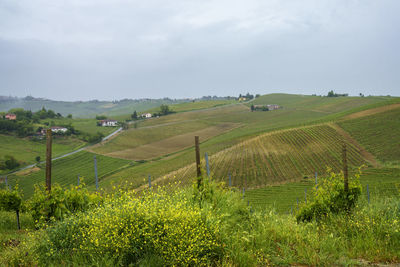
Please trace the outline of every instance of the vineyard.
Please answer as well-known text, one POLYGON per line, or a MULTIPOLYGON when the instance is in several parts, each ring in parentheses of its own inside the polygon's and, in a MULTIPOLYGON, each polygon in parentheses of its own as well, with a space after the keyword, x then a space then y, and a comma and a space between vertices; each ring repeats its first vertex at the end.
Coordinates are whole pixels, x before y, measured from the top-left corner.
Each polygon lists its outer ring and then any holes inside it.
MULTIPOLYGON (((258 209, 274 208, 277 212, 286 213, 294 211, 297 207, 297 203, 305 202, 306 196, 309 196, 312 189, 315 185, 315 179, 298 182, 284 184, 249 190, 245 192, 245 198, 253 208, 258 209)), ((360 179, 363 190, 363 199, 368 202, 368 194, 371 201, 377 200, 383 197, 391 197, 400 196, 400 169, 396 168, 385 168, 379 169, 374 168, 363 170, 360 179)))
MULTIPOLYGON (((264 134, 243 142, 210 156, 210 172, 212 176, 224 181, 228 183, 229 176, 231 176, 231 182, 233 186, 241 188, 256 188, 268 185, 284 183, 290 181, 294 182, 302 178, 313 177, 316 171, 319 174, 325 174, 329 166, 334 171, 341 170, 342 145, 343 141, 342 137, 331 126, 326 125, 321 125, 284 130, 264 134)), ((174 180, 180 180, 184 183, 188 182, 189 178, 195 176, 195 165, 191 164, 172 173, 157 181, 164 183, 174 180)), ((366 163, 356 147, 350 144, 347 144, 348 161, 350 168, 354 168, 366 163)))
MULTIPOLYGON (((125 166, 130 166, 131 161, 112 158, 83 151, 76 154, 57 160, 52 163, 52 182, 57 183, 64 187, 73 184, 77 184, 77 179, 78 173, 85 184, 90 185, 95 184, 94 165, 94 155, 96 155, 98 170, 98 176, 100 180, 103 177, 111 174, 115 171, 125 166)), ((44 183, 45 179, 45 167, 44 165, 28 175, 19 175, 21 176, 14 175, 9 177, 10 183, 12 185, 18 184, 25 197, 30 197, 34 191, 34 184, 44 183)))

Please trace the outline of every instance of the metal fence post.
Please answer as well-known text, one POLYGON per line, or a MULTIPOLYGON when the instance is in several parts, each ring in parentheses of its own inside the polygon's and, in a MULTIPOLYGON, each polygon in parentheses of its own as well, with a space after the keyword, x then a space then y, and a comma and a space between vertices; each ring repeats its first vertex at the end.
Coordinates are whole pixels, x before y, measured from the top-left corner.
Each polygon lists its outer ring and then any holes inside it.
POLYGON ((149 188, 151 188, 151 176, 149 173, 148 178, 149 188))
POLYGON ((80 177, 78 173, 77 178, 77 184, 79 187, 80 183, 80 177))
POLYGON ((231 173, 229 173, 229 187, 233 186, 232 185, 231 177, 231 173))
POLYGON ((367 183, 367 193, 368 203, 370 203, 370 197, 369 186, 367 183))
POLYGON ((98 187, 99 187, 98 183, 98 179, 97 164, 97 160, 95 155, 94 158, 94 163, 95 177, 96 187, 96 191, 98 191, 98 187))
POLYGON ((207 172, 207 176, 210 177, 210 172, 209 165, 208 154, 206 151, 205 155, 206 165, 207 172))

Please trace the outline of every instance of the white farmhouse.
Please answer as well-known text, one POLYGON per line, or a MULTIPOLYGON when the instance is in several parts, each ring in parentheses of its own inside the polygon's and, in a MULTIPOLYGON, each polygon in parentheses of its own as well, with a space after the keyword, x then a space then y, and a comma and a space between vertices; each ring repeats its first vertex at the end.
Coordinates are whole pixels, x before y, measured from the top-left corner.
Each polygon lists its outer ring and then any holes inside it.
POLYGON ((145 113, 140 115, 144 118, 151 118, 152 116, 152 114, 150 113, 145 113))
POLYGON ((67 132, 68 129, 64 127, 57 126, 53 126, 49 128, 51 129, 51 131, 55 133, 63 133, 67 132))

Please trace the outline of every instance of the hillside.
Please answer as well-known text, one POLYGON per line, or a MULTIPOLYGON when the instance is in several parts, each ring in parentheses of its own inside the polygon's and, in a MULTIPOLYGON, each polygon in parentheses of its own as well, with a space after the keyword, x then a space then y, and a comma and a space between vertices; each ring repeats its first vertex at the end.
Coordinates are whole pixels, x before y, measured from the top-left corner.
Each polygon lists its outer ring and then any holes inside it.
POLYGON ((139 112, 160 106, 162 104, 171 104, 183 102, 188 100, 155 99, 142 99, 136 100, 128 99, 117 101, 100 101, 96 100, 88 101, 77 101, 73 102, 61 101, 57 101, 46 99, 29 97, 21 98, 14 98, 2 97, 0 101, 0 110, 5 112, 13 108, 22 108, 34 111, 41 109, 43 107, 54 110, 60 113, 64 116, 71 114, 75 117, 92 118, 97 114, 101 114, 111 116, 115 116, 127 114, 131 114, 135 110, 139 112))

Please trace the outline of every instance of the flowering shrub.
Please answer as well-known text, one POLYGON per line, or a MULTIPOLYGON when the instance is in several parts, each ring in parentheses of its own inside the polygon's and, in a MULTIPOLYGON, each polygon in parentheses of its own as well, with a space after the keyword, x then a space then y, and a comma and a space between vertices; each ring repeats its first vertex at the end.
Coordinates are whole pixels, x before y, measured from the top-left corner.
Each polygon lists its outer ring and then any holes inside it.
POLYGON ((197 205, 193 205, 189 199, 182 193, 169 194, 161 190, 157 192, 149 191, 139 197, 132 193, 119 192, 118 196, 111 197, 99 208, 67 219, 53 227, 47 230, 48 240, 42 244, 39 249, 45 260, 61 258, 76 253, 85 257, 114 257, 115 262, 119 262, 123 265, 135 264, 150 255, 159 259, 166 265, 208 265, 217 259, 221 254, 221 246, 219 236, 218 224, 211 224, 208 219, 212 214, 204 214, 197 205))
POLYGON ((102 202, 102 197, 95 193, 89 193, 83 184, 77 186, 73 186, 69 189, 63 189, 60 185, 54 184, 50 192, 47 191, 44 185, 35 185, 35 192, 29 203, 30 209, 34 220, 38 227, 42 226, 49 221, 53 221, 60 220, 73 213, 80 211, 85 211, 92 207, 96 206, 102 202))
POLYGON ((341 212, 348 211, 354 207, 358 198, 361 194, 361 185, 359 180, 360 174, 360 168, 359 172, 352 177, 349 178, 348 189, 347 193, 344 189, 344 178, 343 173, 336 174, 327 170, 330 176, 326 178, 322 178, 318 184, 314 187, 311 200, 308 204, 304 204, 300 209, 296 217, 297 221, 310 221, 314 219, 319 219, 331 213, 336 214, 341 212))

